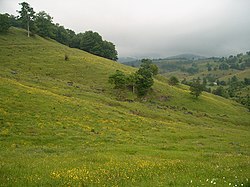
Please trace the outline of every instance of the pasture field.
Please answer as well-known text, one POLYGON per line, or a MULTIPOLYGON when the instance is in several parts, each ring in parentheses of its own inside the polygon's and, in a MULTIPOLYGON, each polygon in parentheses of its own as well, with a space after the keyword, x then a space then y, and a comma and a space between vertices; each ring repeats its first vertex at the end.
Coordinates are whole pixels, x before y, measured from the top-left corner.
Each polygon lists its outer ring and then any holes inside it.
POLYGON ((188 89, 185 85, 171 86, 167 84, 167 79, 159 75, 155 79, 153 89, 145 100, 141 101, 134 95, 128 92, 122 93, 118 98, 117 93, 108 82, 108 77, 118 69, 128 74, 134 72, 136 69, 75 49, 69 48, 49 39, 44 39, 38 36, 27 38, 24 30, 11 28, 9 32, 0 36, 0 186, 250 186, 249 178, 250 174, 250 115, 246 108, 235 102, 204 92, 198 99, 194 99, 189 93, 188 89), (64 60, 65 54, 69 56, 69 61, 64 60))

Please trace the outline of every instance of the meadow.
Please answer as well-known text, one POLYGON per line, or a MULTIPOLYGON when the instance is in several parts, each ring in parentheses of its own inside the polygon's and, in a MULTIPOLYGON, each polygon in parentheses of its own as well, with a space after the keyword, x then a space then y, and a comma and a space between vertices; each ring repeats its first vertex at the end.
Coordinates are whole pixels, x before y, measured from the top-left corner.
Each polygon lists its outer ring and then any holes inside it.
POLYGON ((205 92, 198 99, 194 99, 189 93, 188 87, 183 85, 173 86, 168 85, 167 79, 159 75, 155 79, 155 83, 148 97, 143 101, 138 100, 135 95, 125 92, 122 99, 118 97, 116 92, 108 82, 108 77, 118 69, 128 74, 134 72, 136 69, 75 49, 69 48, 49 39, 44 39, 38 36, 27 38, 24 30, 11 28, 9 33, 0 35, 0 180, 0 186, 250 186, 249 178, 250 174, 250 150, 249 146, 250 134, 250 117, 247 109, 235 102, 205 92), (69 61, 64 60, 65 55, 69 55, 69 61))

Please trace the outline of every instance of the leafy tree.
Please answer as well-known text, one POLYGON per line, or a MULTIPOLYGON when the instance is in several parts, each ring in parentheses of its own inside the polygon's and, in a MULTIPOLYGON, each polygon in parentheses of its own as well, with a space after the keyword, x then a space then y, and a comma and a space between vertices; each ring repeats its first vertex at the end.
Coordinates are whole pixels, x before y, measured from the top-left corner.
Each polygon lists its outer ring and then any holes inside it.
POLYGON ((127 86, 134 94, 135 92, 136 82, 137 78, 137 74, 135 73, 130 74, 127 78, 127 86))
POLYGON ((54 25, 55 34, 54 35, 52 38, 61 43, 65 45, 69 45, 70 41, 70 39, 67 31, 62 25, 61 27, 58 23, 54 25))
POLYGON ((27 3, 25 2, 23 2, 18 4, 22 6, 20 11, 17 12, 20 14, 19 19, 21 22, 23 28, 27 28, 28 33, 28 37, 30 37, 30 31, 35 31, 35 26, 34 22, 35 16, 35 12, 31 6, 27 3))
POLYGON ((228 95, 225 89, 221 86, 217 87, 214 91, 213 89, 212 93, 219 96, 226 97, 227 99, 228 95))
POLYGON ((222 70, 228 70, 229 69, 229 65, 227 63, 223 62, 223 63, 219 65, 219 69, 222 70))
POLYGON ((147 59, 144 59, 141 61, 142 63, 138 71, 136 72, 135 77, 135 86, 137 93, 138 97, 141 97, 146 95, 152 86, 154 82, 153 79, 153 75, 157 74, 158 70, 157 66, 153 65, 151 60, 147 59))
POLYGON ((10 19, 8 14, 0 14, 0 32, 2 33, 7 32, 10 26, 11 26, 10 19))
POLYGON ((115 45, 111 42, 105 41, 104 39, 104 42, 102 38, 97 32, 89 31, 84 32, 86 33, 81 33, 77 35, 77 36, 73 38, 72 46, 79 48, 92 54, 93 54, 116 61, 118 59, 117 54, 117 50, 116 52, 115 45))
POLYGON ((136 72, 136 77, 135 86, 137 93, 138 96, 141 97, 146 95, 150 89, 154 82, 152 77, 152 73, 149 69, 141 68, 136 72))
POLYGON ((205 87, 207 85, 207 81, 206 77, 203 77, 203 82, 202 83, 205 87))
POLYGON ((183 84, 187 85, 188 83, 188 82, 185 77, 181 82, 183 84))
POLYGON ((199 72, 199 71, 198 67, 194 66, 191 67, 186 70, 189 74, 194 74, 199 72))
POLYGON ((116 70, 116 73, 110 76, 109 79, 109 83, 114 84, 114 89, 124 89, 126 86, 127 82, 127 78, 126 76, 122 71, 116 70))
POLYGON ((179 82, 178 78, 174 76, 171 76, 169 80, 169 84, 172 85, 177 85, 179 82))
POLYGON ((207 63, 206 67, 207 65, 207 70, 210 71, 212 70, 212 65, 210 63, 207 63))
POLYGON ((18 18, 18 17, 13 16, 15 15, 10 15, 9 17, 10 21, 10 25, 16 27, 21 27, 21 24, 19 19, 18 18))
POLYGON ((200 82, 200 79, 196 79, 195 81, 191 83, 190 88, 190 94, 195 96, 197 99, 198 97, 202 92, 203 90, 203 86, 200 82))
POLYGON ((250 78, 244 78, 244 84, 246 85, 250 85, 250 78))
POLYGON ((54 36, 54 27, 52 21, 53 18, 48 14, 44 11, 42 11, 36 14, 35 22, 37 29, 37 34, 44 37, 49 37, 53 38, 54 36))
POLYGON ((152 74, 153 75, 157 75, 159 70, 158 71, 158 67, 154 64, 153 65, 152 60, 148 59, 142 59, 141 62, 141 68, 146 69, 148 69, 152 74))
POLYGON ((87 31, 81 35, 80 42, 80 49, 81 49, 90 53, 101 56, 103 55, 103 51, 101 50, 102 46, 102 37, 96 32, 91 31, 87 31))
POLYGON ((111 42, 109 42, 105 40, 105 41, 102 42, 103 52, 103 57, 116 61, 118 60, 117 54, 118 56, 116 49, 115 50, 115 45, 111 42))

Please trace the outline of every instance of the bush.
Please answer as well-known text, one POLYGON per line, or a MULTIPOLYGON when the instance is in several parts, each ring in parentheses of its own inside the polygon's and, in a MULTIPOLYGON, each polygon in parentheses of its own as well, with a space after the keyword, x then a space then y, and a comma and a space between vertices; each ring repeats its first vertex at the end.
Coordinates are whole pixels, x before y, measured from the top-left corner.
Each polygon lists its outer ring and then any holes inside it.
POLYGON ((177 85, 179 82, 178 78, 174 76, 171 76, 169 80, 169 84, 175 86, 173 85, 177 85))
POLYGON ((66 53, 64 58, 66 62, 67 60, 68 62, 69 58, 67 54, 66 53))
POLYGON ((204 85, 200 84, 200 80, 198 78, 197 80, 191 83, 190 88, 190 94, 195 96, 197 99, 198 97, 202 92, 203 90, 203 86, 204 85))
POLYGON ((122 71, 116 70, 116 73, 110 76, 109 79, 109 83, 114 84, 114 89, 122 89, 126 88, 128 78, 126 76, 122 71))

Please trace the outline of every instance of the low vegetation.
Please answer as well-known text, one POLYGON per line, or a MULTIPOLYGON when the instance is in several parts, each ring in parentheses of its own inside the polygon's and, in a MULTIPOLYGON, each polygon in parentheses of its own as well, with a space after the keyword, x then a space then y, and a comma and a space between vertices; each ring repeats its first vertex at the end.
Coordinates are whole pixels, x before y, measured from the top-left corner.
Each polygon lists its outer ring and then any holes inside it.
MULTIPOLYGON (((126 76, 138 74, 143 77, 148 65, 142 66, 140 70, 117 63, 107 59, 92 55, 84 51, 67 47, 50 39, 45 39, 36 35, 28 38, 25 30, 11 27, 7 33, 0 35, 0 175, 0 186, 216 186, 249 186, 250 151, 249 144, 249 112, 241 105, 233 101, 205 92, 196 99, 189 94, 189 87, 183 84, 169 85, 167 79, 159 74, 152 77, 154 83, 142 100, 137 100, 137 96, 131 90, 122 88, 123 100, 118 99, 115 87, 120 84, 109 84, 110 77, 114 76, 114 80, 122 81, 122 86, 126 76), (68 61, 64 60, 67 53, 68 61)), ((150 71, 152 76, 157 71, 150 71)))

